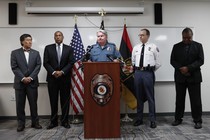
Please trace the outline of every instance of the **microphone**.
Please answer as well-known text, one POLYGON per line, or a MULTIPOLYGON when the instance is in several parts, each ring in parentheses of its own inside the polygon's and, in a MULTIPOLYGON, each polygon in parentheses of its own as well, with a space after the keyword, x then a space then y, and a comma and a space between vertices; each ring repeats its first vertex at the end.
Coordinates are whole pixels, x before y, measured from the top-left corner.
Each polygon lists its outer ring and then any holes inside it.
POLYGON ((91 45, 87 46, 86 51, 86 53, 89 53, 93 47, 94 46, 89 46, 91 45))
POLYGON ((119 58, 116 59, 122 64, 125 64, 125 62, 119 58))
POLYGON ((114 61, 114 59, 117 59, 112 56, 114 55, 107 54, 106 56, 112 61, 114 61))
POLYGON ((91 45, 87 46, 86 51, 86 52, 83 57, 82 60, 83 61, 88 61, 90 58, 90 52, 93 47, 94 46, 89 46, 91 45))
POLYGON ((113 62, 115 59, 119 61, 121 66, 125 65, 125 62, 119 58, 115 57, 112 56, 114 55, 107 54, 106 56, 113 62))

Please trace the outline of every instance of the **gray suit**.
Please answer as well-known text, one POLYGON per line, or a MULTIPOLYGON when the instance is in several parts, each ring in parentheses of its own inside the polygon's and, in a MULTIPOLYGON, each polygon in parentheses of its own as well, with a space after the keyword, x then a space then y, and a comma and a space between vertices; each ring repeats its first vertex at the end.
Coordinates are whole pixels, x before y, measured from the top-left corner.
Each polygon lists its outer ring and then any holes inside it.
POLYGON ((38 121, 37 104, 38 92, 37 90, 39 85, 38 76, 41 66, 41 58, 39 52, 33 49, 30 50, 29 55, 29 60, 27 65, 27 63, 24 52, 23 48, 18 48, 20 49, 13 50, 11 53, 11 68, 15 76, 14 79, 14 86, 16 97, 16 105, 18 124, 21 125, 25 125, 25 107, 26 95, 27 97, 29 102, 31 115, 32 124, 34 124, 38 121), (28 84, 24 84, 21 80, 25 77, 32 77, 32 81, 28 84))

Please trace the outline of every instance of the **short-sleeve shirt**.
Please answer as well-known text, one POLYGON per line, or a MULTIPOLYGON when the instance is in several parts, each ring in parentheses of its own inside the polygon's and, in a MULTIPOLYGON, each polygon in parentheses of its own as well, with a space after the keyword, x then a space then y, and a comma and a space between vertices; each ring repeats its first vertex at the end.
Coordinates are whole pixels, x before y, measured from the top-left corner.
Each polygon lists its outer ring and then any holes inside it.
MULTIPOLYGON (((154 44, 152 43, 147 43, 149 42, 145 43, 144 57, 143 62, 143 67, 152 66, 154 66, 156 70, 161 66, 159 58, 159 51, 158 47, 154 44)), ((135 45, 132 51, 132 64, 136 66, 137 67, 139 67, 141 53, 143 44, 142 43, 135 45)))
POLYGON ((107 57, 110 56, 115 59, 118 58, 122 57, 121 56, 120 53, 117 49, 115 44, 113 43, 108 43, 108 42, 104 45, 106 46, 101 47, 98 43, 94 44, 90 52, 90 60, 94 62, 103 62, 112 61, 107 57))

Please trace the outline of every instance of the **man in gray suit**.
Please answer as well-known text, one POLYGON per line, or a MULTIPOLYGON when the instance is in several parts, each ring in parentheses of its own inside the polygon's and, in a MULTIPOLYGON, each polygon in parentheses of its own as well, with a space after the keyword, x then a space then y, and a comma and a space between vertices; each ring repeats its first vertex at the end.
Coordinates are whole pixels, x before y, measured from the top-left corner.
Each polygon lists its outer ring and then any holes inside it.
POLYGON ((31 35, 27 34, 24 34, 20 36, 20 42, 22 46, 21 48, 12 51, 11 54, 11 68, 15 76, 14 79, 14 85, 16 100, 16 108, 18 125, 17 130, 19 132, 24 130, 25 126, 25 107, 26 97, 28 98, 30 109, 31 114, 31 118, 32 124, 31 122, 31 127, 36 129, 40 129, 43 127, 39 124, 39 120, 37 110, 38 87, 39 86, 38 75, 39 72, 41 67, 41 60, 39 52, 33 49, 31 49, 32 43, 32 39, 31 35))

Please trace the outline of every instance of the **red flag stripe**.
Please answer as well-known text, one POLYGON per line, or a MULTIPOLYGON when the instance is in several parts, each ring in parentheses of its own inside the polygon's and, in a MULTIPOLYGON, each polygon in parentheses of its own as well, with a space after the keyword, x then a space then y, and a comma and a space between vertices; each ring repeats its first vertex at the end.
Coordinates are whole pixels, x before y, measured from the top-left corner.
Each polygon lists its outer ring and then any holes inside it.
POLYGON ((82 106, 84 106, 83 101, 84 94, 83 89, 81 89, 77 81, 73 78, 72 79, 72 83, 73 81, 72 86, 73 86, 72 89, 74 95, 78 97, 80 102, 81 102, 82 106))
POLYGON ((80 92, 80 91, 77 85, 76 85, 72 88, 72 92, 75 97, 71 97, 74 98, 75 98, 78 103, 81 107, 81 109, 83 105, 84 107, 83 98, 84 94, 85 93, 80 92), (81 93, 83 94, 82 97, 81 95, 80 97, 81 93))
MULTIPOLYGON (((84 82, 84 74, 82 70, 80 69, 75 71, 75 75, 74 78, 77 79, 78 79, 79 85, 77 85, 81 88, 79 89, 83 89, 84 85, 83 82, 84 84, 83 80, 84 82)), ((84 91, 80 91, 83 92, 84 94, 84 91)))
POLYGON ((83 99, 82 100, 81 96, 78 96, 82 93, 79 93, 79 91, 75 85, 74 89, 73 87, 72 89, 71 93, 72 91, 71 103, 74 108, 78 108, 77 109, 80 113, 83 109, 84 103, 82 103, 83 99))
POLYGON ((129 48, 130 52, 132 52, 132 48, 133 50, 131 43, 126 29, 126 25, 124 25, 123 35, 123 39, 126 43, 127 47, 129 48))
POLYGON ((71 104, 72 105, 75 112, 76 113, 82 112, 83 109, 84 111, 84 105, 83 101, 84 93, 83 82, 84 84, 83 79, 84 79, 83 76, 84 76, 82 70, 78 67, 80 67, 79 62, 76 62, 74 65, 72 73, 71 82, 72 84, 71 93, 72 91, 71 104))
MULTIPOLYGON (((73 69, 76 74, 77 75, 80 81, 84 81, 84 74, 83 71, 81 70, 81 68, 79 68, 81 64, 80 64, 80 62, 76 62, 74 65, 73 69)), ((82 83, 81 83, 82 84, 82 83)), ((82 85, 83 86, 83 85, 82 85)))
POLYGON ((73 93, 74 94, 75 94, 73 97, 72 99, 71 97, 71 104, 76 114, 77 113, 82 112, 83 108, 84 109, 80 102, 78 98, 79 97, 75 95, 77 94, 73 93))

